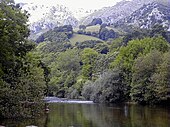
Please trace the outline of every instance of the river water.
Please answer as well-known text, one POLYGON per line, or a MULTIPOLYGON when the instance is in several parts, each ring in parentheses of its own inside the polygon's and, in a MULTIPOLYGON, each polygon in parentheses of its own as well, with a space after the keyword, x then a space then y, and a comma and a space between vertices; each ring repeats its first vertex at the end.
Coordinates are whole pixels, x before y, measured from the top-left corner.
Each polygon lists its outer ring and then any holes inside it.
POLYGON ((49 112, 45 114, 45 115, 38 119, 34 120, 33 119, 17 121, 18 120, 5 120, 1 121, 0 125, 3 125, 7 127, 25 127, 29 125, 32 125, 40 127, 170 127, 170 107, 153 107, 134 105, 105 105, 89 103, 74 103, 76 102, 69 103, 65 103, 62 102, 58 103, 50 103, 49 106, 49 112))

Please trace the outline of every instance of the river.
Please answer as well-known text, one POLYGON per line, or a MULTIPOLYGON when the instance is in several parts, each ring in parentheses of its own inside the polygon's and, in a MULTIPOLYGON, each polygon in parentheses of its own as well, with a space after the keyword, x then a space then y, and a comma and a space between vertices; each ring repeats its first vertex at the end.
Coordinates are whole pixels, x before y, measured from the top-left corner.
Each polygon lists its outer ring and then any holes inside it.
POLYGON ((96 104, 89 102, 84 102, 79 103, 78 101, 74 101, 70 102, 70 101, 56 103, 56 100, 55 103, 49 103, 49 112, 40 118, 35 120, 31 119, 18 121, 13 119, 14 120, 0 120, 0 125, 3 125, 7 127, 25 127, 29 125, 32 125, 40 127, 170 127, 170 107, 161 107, 151 106, 153 107, 134 105, 124 105, 126 104, 118 105, 108 105, 96 104))

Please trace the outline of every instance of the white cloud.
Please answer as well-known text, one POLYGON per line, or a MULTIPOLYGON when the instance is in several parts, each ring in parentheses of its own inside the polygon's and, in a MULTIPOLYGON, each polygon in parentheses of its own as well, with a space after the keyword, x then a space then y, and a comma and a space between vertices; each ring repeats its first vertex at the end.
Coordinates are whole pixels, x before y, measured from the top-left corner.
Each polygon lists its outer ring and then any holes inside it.
POLYGON ((70 8, 74 9, 78 8, 93 9, 98 9, 104 7, 111 6, 115 5, 115 3, 120 1, 122 0, 15 0, 16 3, 20 2, 31 3, 35 3, 48 4, 46 5, 51 4, 49 5, 53 4, 51 5, 57 4, 61 4, 70 8))

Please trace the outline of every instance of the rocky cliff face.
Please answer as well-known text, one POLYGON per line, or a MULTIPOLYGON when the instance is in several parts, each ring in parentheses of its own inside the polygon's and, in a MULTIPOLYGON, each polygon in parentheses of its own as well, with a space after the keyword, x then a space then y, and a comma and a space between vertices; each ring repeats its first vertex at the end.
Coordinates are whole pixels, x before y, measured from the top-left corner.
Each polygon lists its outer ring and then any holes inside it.
POLYGON ((36 33, 40 31, 40 30, 47 29, 51 29, 57 26, 64 25, 69 25, 76 26, 78 24, 78 20, 74 17, 73 13, 66 7, 62 5, 57 5, 51 6, 40 4, 36 5, 32 3, 30 4, 22 4, 22 9, 28 11, 29 15, 30 13, 29 21, 31 32, 36 33))
POLYGON ((54 27, 64 25, 71 25, 75 27, 81 24, 86 25, 90 23, 94 18, 101 18, 104 23, 111 24, 115 24, 116 22, 117 26, 118 26, 122 24, 129 25, 134 25, 138 27, 144 28, 148 28, 154 24, 157 23, 163 24, 161 25, 166 26, 170 29, 169 24, 170 17, 169 19, 169 11, 168 0, 134 0, 128 1, 124 0, 113 6, 109 7, 105 7, 99 10, 88 10, 81 8, 77 8, 70 10, 69 8, 59 4, 53 5, 33 4, 34 3, 26 4, 21 3, 22 9, 28 11, 29 15, 30 13, 29 21, 31 32, 32 33, 39 33, 45 30, 53 29, 54 27), (157 1, 157 4, 154 2, 157 1))
POLYGON ((120 20, 116 23, 117 27, 125 25, 131 25, 142 28, 147 28, 147 29, 152 27, 157 24, 159 24, 166 28, 170 31, 170 6, 168 4, 164 4, 159 2, 155 2, 145 5, 131 14, 131 15, 125 18, 120 20))
POLYGON ((80 22, 83 24, 88 24, 95 18, 101 18, 103 22, 110 24, 112 24, 120 20, 121 19, 122 19, 129 16, 135 11, 142 7, 145 3, 146 4, 153 2, 155 0, 136 0, 128 1, 124 0, 118 3, 114 6, 110 7, 106 7, 99 10, 91 14, 85 18, 80 22))
POLYGON ((57 26, 66 25, 71 25, 74 27, 78 25, 78 21, 90 14, 94 12, 96 10, 88 10, 81 8, 76 8, 72 10, 69 9, 69 8, 59 4, 50 5, 46 5, 39 3, 40 4, 30 3, 20 3, 20 5, 22 8, 22 10, 25 10, 30 14, 29 19, 30 29, 32 33, 36 33, 42 30, 46 30, 51 29, 57 26))

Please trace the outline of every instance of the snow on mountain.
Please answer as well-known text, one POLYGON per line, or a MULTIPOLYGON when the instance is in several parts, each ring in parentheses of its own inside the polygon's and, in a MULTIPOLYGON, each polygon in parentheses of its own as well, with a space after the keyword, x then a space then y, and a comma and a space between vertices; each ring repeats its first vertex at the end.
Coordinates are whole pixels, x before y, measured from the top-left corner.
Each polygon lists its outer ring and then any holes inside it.
MULTIPOLYGON (((96 10, 96 8, 90 9, 92 8, 86 8, 86 9, 82 7, 84 5, 72 7, 71 6, 67 7, 63 5, 62 6, 62 2, 57 4, 58 1, 53 3, 53 5, 50 1, 49 4, 45 4, 42 2, 31 3, 21 4, 23 10, 27 10, 30 15, 29 20, 30 28, 32 33, 37 33, 44 30, 52 29, 57 26, 66 25, 71 25, 75 27, 80 24, 86 25, 90 23, 94 18, 101 18, 104 23, 113 24, 124 19, 132 14, 143 6, 153 2, 154 1, 158 1, 162 3, 167 3, 166 0, 122 0, 122 1, 113 6, 112 5, 108 7, 104 7, 101 9, 96 10)), ((153 13, 157 13, 157 10, 153 10, 153 13)), ((161 18, 158 13, 158 16, 155 18, 161 18)), ((92 3, 88 3, 90 7, 92 3)), ((66 2, 65 5, 67 5, 66 2)), ((163 23, 166 24, 166 22, 163 23)), ((142 27, 147 27, 145 26, 144 26, 142 27)))
POLYGON ((142 28, 146 28, 148 29, 152 27, 157 24, 159 24, 168 29, 169 32, 170 28, 170 5, 165 4, 158 2, 154 2, 145 5, 131 14, 131 15, 125 18, 118 21, 115 25, 118 27, 119 27, 127 25, 131 25, 142 28))
POLYGON ((47 29, 51 29, 57 26, 64 25, 69 25, 76 26, 78 22, 78 21, 73 15, 71 11, 66 7, 62 5, 54 5, 52 6, 40 4, 27 3, 27 4, 22 5, 22 10, 26 10, 30 16, 29 15, 29 20, 30 28, 31 32, 36 33, 40 31, 40 30, 47 29))
POLYGON ((105 7, 95 12, 84 18, 81 22, 83 24, 88 24, 95 18, 101 18, 104 23, 107 23, 112 24, 118 21, 119 21, 119 20, 131 15, 132 13, 141 7, 145 4, 147 4, 155 0, 122 0, 122 1, 117 3, 116 5, 108 7, 105 7))
POLYGON ((78 9, 73 9, 72 12, 76 19, 80 20, 79 21, 85 17, 95 12, 96 11, 98 10, 91 9, 77 8, 78 9))

